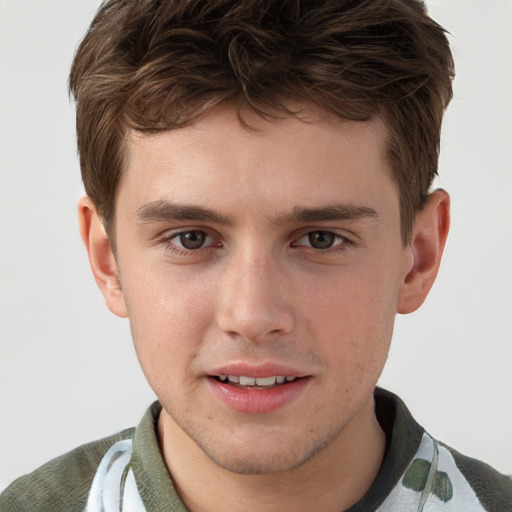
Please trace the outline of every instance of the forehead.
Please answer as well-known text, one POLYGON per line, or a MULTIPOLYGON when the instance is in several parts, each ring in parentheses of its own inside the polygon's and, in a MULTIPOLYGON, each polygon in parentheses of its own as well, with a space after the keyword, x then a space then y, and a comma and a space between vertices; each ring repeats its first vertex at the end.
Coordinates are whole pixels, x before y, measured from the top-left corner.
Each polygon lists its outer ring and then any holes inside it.
POLYGON ((223 107, 211 111, 189 126, 156 134, 149 135, 132 132, 129 137, 127 165, 118 192, 130 196, 130 200, 139 204, 156 200, 166 200, 222 204, 228 207, 230 202, 257 199, 261 208, 267 207, 273 209, 298 201, 306 206, 338 201, 338 197, 361 202, 368 196, 397 195, 387 163, 386 152, 387 127, 380 118, 365 122, 343 120, 313 108, 304 108, 300 117, 290 117, 268 120, 249 112, 244 114, 244 126, 233 108, 223 107))

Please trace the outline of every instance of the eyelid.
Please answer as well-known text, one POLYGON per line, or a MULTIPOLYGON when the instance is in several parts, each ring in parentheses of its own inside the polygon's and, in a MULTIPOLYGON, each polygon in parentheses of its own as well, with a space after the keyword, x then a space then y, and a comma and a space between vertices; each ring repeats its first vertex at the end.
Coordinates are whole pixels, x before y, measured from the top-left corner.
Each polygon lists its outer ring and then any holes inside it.
POLYGON ((347 233, 345 230, 342 232, 336 228, 320 227, 308 227, 306 228, 302 228, 296 231, 291 237, 295 242, 313 233, 321 232, 331 234, 338 238, 340 238, 347 242, 352 242, 353 237, 351 233, 347 233))
MULTIPOLYGON (((317 233, 319 232, 328 234, 334 236, 335 240, 333 245, 323 250, 328 250, 348 241, 346 237, 335 232, 327 230, 312 230, 302 235, 298 238, 296 243, 303 239, 309 239, 309 236, 313 233, 317 233)), ((308 244, 307 246, 317 249, 308 244)))
POLYGON ((160 236, 158 238, 158 243, 166 245, 166 249, 176 253, 181 253, 181 255, 186 255, 196 253, 213 248, 221 246, 220 237, 210 229, 204 227, 186 226, 187 227, 176 228, 168 230, 160 236), (175 242, 175 239, 180 237, 180 235, 192 232, 200 232, 205 234, 207 239, 211 239, 211 243, 206 243, 202 246, 196 249, 189 249, 180 245, 175 242))

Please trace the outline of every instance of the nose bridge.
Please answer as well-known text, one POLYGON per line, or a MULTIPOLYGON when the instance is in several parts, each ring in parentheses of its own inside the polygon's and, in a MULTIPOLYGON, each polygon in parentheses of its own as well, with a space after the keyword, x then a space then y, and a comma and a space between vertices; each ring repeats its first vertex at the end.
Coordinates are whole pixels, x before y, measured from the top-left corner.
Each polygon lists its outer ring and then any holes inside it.
POLYGON ((222 278, 222 283, 219 300, 218 322, 220 327, 223 331, 232 335, 237 335, 249 341, 262 341, 269 335, 284 334, 292 330, 293 318, 283 269, 279 256, 274 253, 270 247, 263 247, 257 244, 248 244, 231 255, 222 278))

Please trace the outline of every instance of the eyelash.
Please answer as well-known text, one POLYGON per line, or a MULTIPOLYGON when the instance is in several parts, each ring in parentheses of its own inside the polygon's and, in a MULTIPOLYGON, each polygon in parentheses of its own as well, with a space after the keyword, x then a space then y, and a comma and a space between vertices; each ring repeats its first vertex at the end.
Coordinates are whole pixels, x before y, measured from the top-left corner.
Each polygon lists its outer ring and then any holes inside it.
POLYGON ((333 231, 317 229, 318 230, 311 230, 303 234, 298 238, 296 242, 292 242, 291 246, 294 247, 300 247, 298 246, 306 247, 314 252, 314 254, 327 255, 331 254, 345 251, 347 247, 354 244, 348 238, 333 231), (335 239, 332 246, 322 249, 313 247, 312 245, 299 245, 298 243, 301 239, 309 238, 315 233, 317 234, 332 235, 335 239))
POLYGON ((221 246, 223 244, 215 243, 215 239, 204 230, 198 229, 189 229, 171 233, 162 237, 161 242, 165 245, 165 249, 179 256, 187 256, 201 252, 203 252, 206 250, 213 249, 221 246), (206 238, 209 238, 214 242, 206 246, 202 246, 195 249, 187 249, 187 248, 178 246, 174 240, 188 233, 200 233, 204 234, 206 238))
MULTIPOLYGON (((161 243, 165 245, 165 249, 176 255, 185 257, 202 252, 222 247, 222 243, 215 241, 214 237, 210 235, 207 231, 200 229, 189 229, 171 233, 161 238, 161 243), (197 249, 189 249, 178 246, 174 240, 188 233, 202 233, 207 238, 211 239, 212 243, 198 247, 197 249)), ((344 252, 350 246, 355 245, 353 241, 344 236, 333 231, 317 229, 304 232, 289 245, 293 248, 300 247, 304 247, 316 255, 329 255, 335 253, 344 252), (335 236, 335 243, 330 247, 322 249, 316 248, 310 245, 300 244, 298 242, 303 239, 310 236, 315 233, 321 233, 335 236)))

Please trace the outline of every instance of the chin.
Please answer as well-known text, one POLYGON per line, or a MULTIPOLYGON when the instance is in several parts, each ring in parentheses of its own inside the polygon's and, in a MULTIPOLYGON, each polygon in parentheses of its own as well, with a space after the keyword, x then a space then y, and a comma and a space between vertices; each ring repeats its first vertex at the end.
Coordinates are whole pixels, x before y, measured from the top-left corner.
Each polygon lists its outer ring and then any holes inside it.
POLYGON ((310 439, 309 444, 294 442, 293 437, 288 436, 284 439, 277 437, 271 444, 268 439, 259 441, 256 437, 236 444, 219 442, 214 445, 205 446, 197 443, 205 454, 217 465, 233 473, 251 475, 265 475, 283 473, 296 469, 311 459, 328 445, 329 441, 322 441, 315 439, 310 439))
POLYGON ((298 467, 311 458, 309 454, 301 457, 296 454, 276 453, 269 454, 265 453, 241 455, 240 453, 231 456, 226 454, 213 454, 206 452, 210 459, 219 466, 233 473, 249 475, 267 475, 288 472, 298 467))

